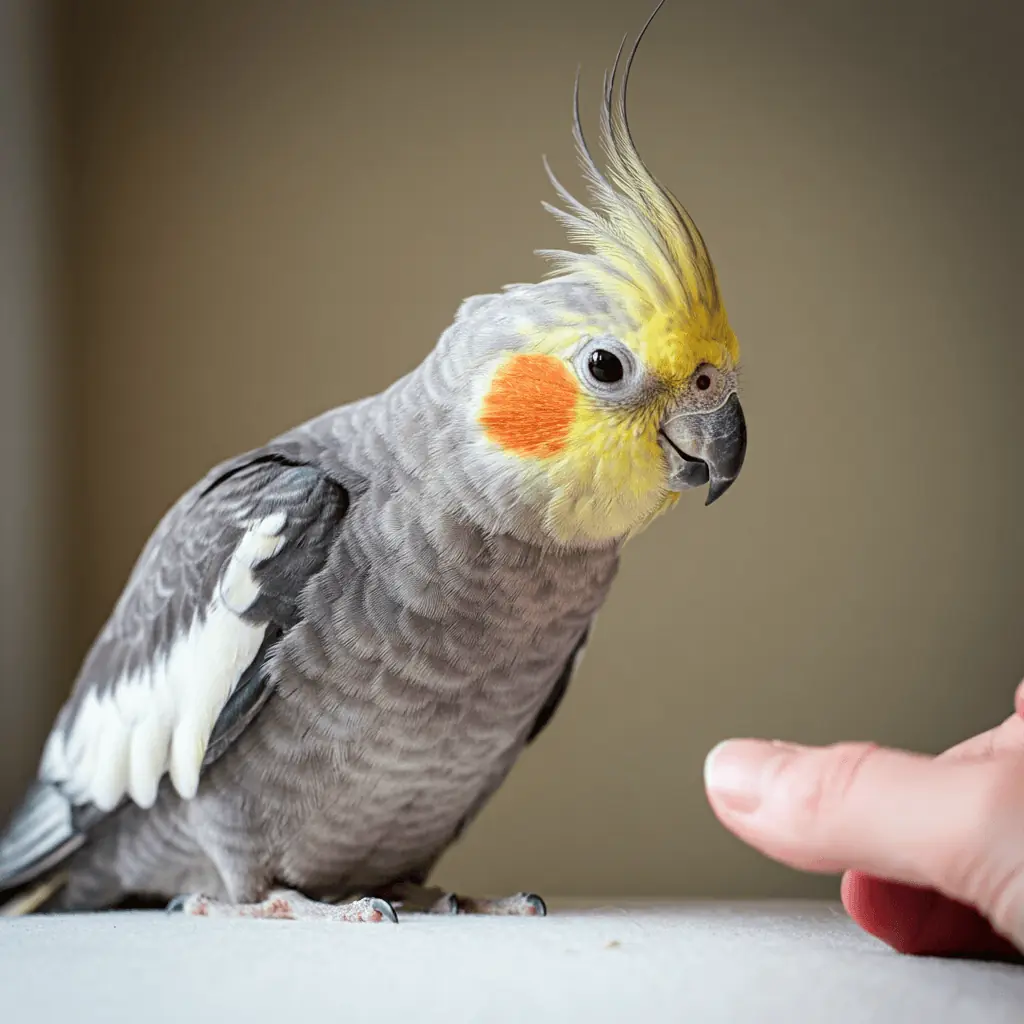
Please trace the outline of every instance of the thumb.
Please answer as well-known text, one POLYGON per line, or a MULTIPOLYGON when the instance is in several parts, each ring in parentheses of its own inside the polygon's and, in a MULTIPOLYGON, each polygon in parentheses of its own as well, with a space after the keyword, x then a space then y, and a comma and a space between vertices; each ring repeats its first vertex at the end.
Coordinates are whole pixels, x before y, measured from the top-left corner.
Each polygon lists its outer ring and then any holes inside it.
POLYGON ((980 910, 998 931, 1024 950, 1024 753, 985 760, 941 760, 860 743, 811 748, 753 740, 733 740, 714 748, 705 765, 706 788, 714 812, 728 829, 765 854, 800 870, 833 872, 851 869, 880 878, 934 889, 980 910))

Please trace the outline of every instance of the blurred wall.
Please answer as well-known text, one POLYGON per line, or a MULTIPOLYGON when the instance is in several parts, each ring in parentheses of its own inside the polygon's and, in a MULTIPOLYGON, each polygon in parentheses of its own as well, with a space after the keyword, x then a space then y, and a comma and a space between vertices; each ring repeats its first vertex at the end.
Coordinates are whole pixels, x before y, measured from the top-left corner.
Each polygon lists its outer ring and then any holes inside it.
POLYGON ((59 264, 56 235, 59 206, 53 142, 57 108, 53 86, 52 31, 48 5, 33 0, 0 0, 0 817, 30 779, 38 753, 38 741, 48 727, 58 686, 68 673, 69 640, 66 530, 69 525, 63 505, 64 447, 61 442, 65 377, 60 365, 59 264))
MULTIPOLYGON (((743 480, 711 510, 694 494, 629 547, 623 572, 559 718, 442 867, 441 881, 470 890, 589 894, 810 895, 835 892, 835 883, 772 866, 724 833, 705 806, 700 777, 704 752, 725 735, 752 734, 819 742, 861 737, 934 751, 1003 717, 1024 667, 1021 507, 1022 356, 1018 307, 1024 240, 1019 10, 1009 3, 669 0, 644 44, 630 89, 633 132, 652 169, 686 202, 709 242, 743 351, 750 448, 743 480)), ((63 527, 74 539, 62 575, 75 596, 68 644, 77 658, 111 607, 139 548, 165 507, 210 465, 328 407, 380 389, 424 355, 463 297, 543 273, 534 248, 561 244, 560 228, 539 206, 551 194, 540 155, 576 189, 569 130, 572 78, 582 63, 584 116, 592 132, 601 79, 623 33, 639 29, 651 1, 311 3, 93 0, 63 7, 60 49, 64 78, 70 262, 68 363, 76 377, 72 441, 78 487, 63 527)), ((48 715, 62 695, 64 679, 46 697, 48 715)), ((17 711, 36 730, 35 708, 17 711)))

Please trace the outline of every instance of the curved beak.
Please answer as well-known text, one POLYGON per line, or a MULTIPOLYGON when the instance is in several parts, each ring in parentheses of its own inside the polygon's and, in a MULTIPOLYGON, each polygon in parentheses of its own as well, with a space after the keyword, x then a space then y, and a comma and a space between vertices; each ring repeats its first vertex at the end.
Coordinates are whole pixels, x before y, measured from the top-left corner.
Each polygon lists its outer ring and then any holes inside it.
POLYGON ((682 490, 709 484, 706 505, 710 505, 724 494, 738 477, 745 457, 747 436, 745 418, 737 395, 734 391, 722 405, 710 412, 684 412, 670 410, 659 430, 670 462, 670 490, 682 490))

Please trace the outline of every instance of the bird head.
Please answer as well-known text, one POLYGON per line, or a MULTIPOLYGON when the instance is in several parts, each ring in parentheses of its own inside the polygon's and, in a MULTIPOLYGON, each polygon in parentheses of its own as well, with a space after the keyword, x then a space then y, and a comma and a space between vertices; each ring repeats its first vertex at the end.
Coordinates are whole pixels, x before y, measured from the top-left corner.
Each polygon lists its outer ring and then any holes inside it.
POLYGON ((684 206, 648 172, 634 144, 626 116, 626 87, 642 31, 628 54, 620 77, 623 45, 605 82, 599 132, 607 170, 599 170, 581 130, 578 75, 573 104, 573 134, 592 204, 588 207, 573 197, 544 163, 563 207, 546 204, 582 251, 541 250, 555 264, 549 277, 537 284, 508 286, 501 294, 467 299, 455 321, 473 354, 472 438, 482 468, 481 485, 495 495, 514 494, 519 508, 525 499, 538 509, 547 534, 562 543, 602 544, 633 535, 678 499, 683 490, 707 485, 707 505, 721 497, 738 477, 746 451, 746 427, 737 389, 739 347, 726 315, 716 272, 702 236, 684 206))

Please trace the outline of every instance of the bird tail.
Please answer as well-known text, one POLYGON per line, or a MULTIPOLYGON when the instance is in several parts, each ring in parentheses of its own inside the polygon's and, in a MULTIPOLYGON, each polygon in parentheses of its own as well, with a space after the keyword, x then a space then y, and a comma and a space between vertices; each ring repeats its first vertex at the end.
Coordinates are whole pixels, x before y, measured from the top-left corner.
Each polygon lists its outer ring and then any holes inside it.
POLYGON ((11 918, 31 915, 46 905, 66 885, 68 875, 66 871, 56 871, 43 879, 29 884, 13 892, 5 902, 0 903, 0 918, 11 918))
POLYGON ((38 780, 30 788, 24 800, 0 836, 0 916, 20 916, 38 909, 61 889, 67 879, 60 873, 65 861, 84 843, 84 836, 74 823, 71 804, 57 788, 38 780))

